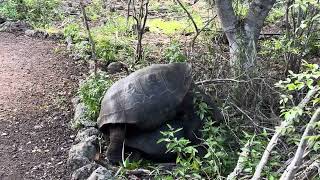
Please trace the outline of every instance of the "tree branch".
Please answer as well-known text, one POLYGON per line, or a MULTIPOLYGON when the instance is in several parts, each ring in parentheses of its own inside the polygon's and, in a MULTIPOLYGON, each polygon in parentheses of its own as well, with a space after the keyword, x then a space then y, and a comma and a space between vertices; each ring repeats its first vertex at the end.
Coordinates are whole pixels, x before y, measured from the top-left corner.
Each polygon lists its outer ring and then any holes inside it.
POLYGON ((293 180, 308 180, 313 179, 315 175, 317 175, 320 169, 320 156, 317 156, 313 162, 308 166, 307 167, 306 169, 300 172, 295 176, 293 180))
POLYGON ((233 171, 228 175, 227 180, 236 180, 243 170, 246 162, 250 153, 249 149, 252 145, 252 142, 254 138, 253 136, 252 139, 247 142, 242 149, 242 151, 239 156, 236 166, 233 171))
MULTIPOLYGON (((279 128, 278 126, 276 133, 275 133, 270 141, 267 146, 259 163, 256 168, 255 172, 251 180, 256 180, 260 179, 262 170, 267 162, 272 151, 272 150, 277 143, 278 140, 282 134, 281 133, 281 129, 283 129, 287 127, 288 125, 292 124, 293 121, 298 118, 298 114, 297 113, 294 117, 288 120, 283 121, 280 126, 279 128)), ((316 86, 316 87, 308 92, 303 100, 298 104, 297 108, 302 109, 306 106, 306 105, 317 92, 319 90, 319 86, 316 86)))
POLYGON ((196 33, 200 32, 199 31, 199 30, 192 16, 191 15, 181 2, 180 0, 176 0, 177 3, 178 1, 178 3, 185 12, 186 13, 188 17, 191 21, 195 29, 196 33))
POLYGON ((244 28, 246 32, 247 37, 251 38, 256 42, 259 37, 260 32, 263 26, 264 21, 268 14, 271 9, 276 1, 277 0, 254 0, 250 5, 248 14, 245 20, 245 24, 244 28))
POLYGON ((223 30, 225 33, 229 42, 229 44, 235 43, 236 39, 235 34, 237 27, 237 18, 234 12, 234 10, 232 6, 232 0, 216 0, 216 8, 218 17, 222 26, 223 30))
POLYGON ((307 142, 308 142, 307 136, 310 136, 313 129, 313 126, 315 122, 319 121, 320 115, 320 108, 318 108, 313 115, 304 132, 302 136, 297 150, 295 154, 294 158, 290 164, 282 175, 280 179, 281 180, 289 180, 293 179, 294 176, 297 171, 299 166, 301 165, 302 157, 307 146, 307 142))

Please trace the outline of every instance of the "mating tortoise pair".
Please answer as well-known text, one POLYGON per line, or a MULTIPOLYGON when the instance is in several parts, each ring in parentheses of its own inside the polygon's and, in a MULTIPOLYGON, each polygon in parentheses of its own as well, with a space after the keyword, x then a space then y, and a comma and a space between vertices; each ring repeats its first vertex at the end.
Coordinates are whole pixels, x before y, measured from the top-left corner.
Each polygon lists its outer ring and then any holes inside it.
MULTIPOLYGON (((111 163, 121 162, 122 156, 123 141, 125 146, 141 151, 155 159, 164 160, 172 156, 172 154, 165 154, 166 149, 164 144, 155 143, 160 136, 160 131, 167 131, 167 123, 171 124, 174 128, 183 128, 183 130, 176 135, 179 137, 185 137, 195 144, 199 143, 199 130, 202 126, 202 122, 196 114, 193 101, 195 95, 193 91, 195 87, 192 82, 191 65, 184 63, 174 63, 170 64, 160 64, 154 65, 141 69, 118 81, 111 86, 106 93, 102 101, 100 114, 98 120, 98 126, 102 132, 108 134, 110 141, 107 157, 111 163)), ((213 114, 217 120, 222 118, 219 110, 210 99, 209 97, 202 93, 204 99, 213 110, 213 114)))

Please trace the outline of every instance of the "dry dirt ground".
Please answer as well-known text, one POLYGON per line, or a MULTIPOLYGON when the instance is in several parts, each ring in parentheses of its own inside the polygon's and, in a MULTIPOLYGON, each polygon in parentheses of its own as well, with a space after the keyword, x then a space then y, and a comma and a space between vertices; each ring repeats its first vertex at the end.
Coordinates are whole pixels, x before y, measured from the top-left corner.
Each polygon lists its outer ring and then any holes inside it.
POLYGON ((84 70, 65 55, 57 52, 58 45, 56 42, 31 38, 23 36, 18 36, 8 33, 0 33, 0 179, 69 179, 69 174, 66 164, 67 155, 73 138, 74 133, 69 129, 69 122, 72 117, 72 109, 71 100, 77 88, 78 80, 84 70))

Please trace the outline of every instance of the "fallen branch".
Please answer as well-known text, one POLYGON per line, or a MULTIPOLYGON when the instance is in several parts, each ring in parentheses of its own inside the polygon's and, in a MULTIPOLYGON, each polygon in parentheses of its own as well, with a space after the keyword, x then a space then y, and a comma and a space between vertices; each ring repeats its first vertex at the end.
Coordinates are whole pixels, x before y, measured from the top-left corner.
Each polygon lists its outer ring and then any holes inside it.
MULTIPOLYGON (((297 113, 294 117, 288 120, 283 121, 280 126, 279 128, 278 126, 276 133, 275 133, 270 141, 267 146, 259 163, 256 168, 255 172, 252 178, 252 180, 256 180, 260 179, 262 170, 267 162, 272 151, 272 150, 277 143, 278 140, 282 134, 281 133, 281 129, 288 127, 288 125, 292 124, 293 121, 298 118, 298 114, 297 113)), ((317 85, 316 87, 308 92, 303 100, 298 104, 297 108, 302 109, 306 106, 306 105, 317 92, 319 89, 319 87, 317 85)))
POLYGON ((320 115, 320 108, 318 108, 313 115, 304 132, 301 139, 297 150, 295 154, 294 158, 290 164, 282 175, 280 179, 281 180, 291 180, 294 176, 298 169, 301 164, 302 159, 305 149, 306 149, 308 140, 307 137, 310 136, 313 129, 314 123, 317 123, 315 122, 319 121, 320 115))
POLYGON ((133 170, 126 170, 126 174, 129 175, 137 175, 135 176, 150 175, 151 173, 151 171, 144 169, 137 169, 133 170))
POLYGON ((195 82, 196 85, 202 84, 201 85, 205 84, 216 83, 234 82, 238 83, 249 82, 247 81, 242 80, 230 79, 213 79, 211 80, 206 80, 195 82))
POLYGON ((303 171, 302 171, 295 176, 293 180, 306 180, 313 179, 318 173, 319 175, 320 167, 320 158, 319 158, 320 156, 319 156, 303 171))
POLYGON ((254 135, 244 146, 242 149, 242 151, 239 156, 236 166, 233 171, 228 175, 227 180, 234 180, 238 179, 238 178, 243 170, 245 165, 246 160, 247 161, 249 154, 250 153, 249 148, 252 144, 252 142, 254 138, 254 135))

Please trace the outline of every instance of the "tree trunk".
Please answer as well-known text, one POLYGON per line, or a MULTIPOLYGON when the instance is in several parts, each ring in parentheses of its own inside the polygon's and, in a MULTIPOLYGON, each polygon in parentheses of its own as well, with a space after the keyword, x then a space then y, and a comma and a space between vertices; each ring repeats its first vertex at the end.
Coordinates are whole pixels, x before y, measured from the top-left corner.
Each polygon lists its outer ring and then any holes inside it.
POLYGON ((250 75, 254 72, 255 68, 256 58, 256 51, 257 41, 259 37, 264 21, 276 0, 255 0, 251 2, 247 16, 244 20, 244 24, 242 26, 238 18, 235 14, 234 10, 232 6, 232 0, 216 0, 216 6, 217 12, 222 28, 226 35, 229 43, 230 53, 230 64, 233 72, 235 76, 237 76, 245 74, 250 75))

